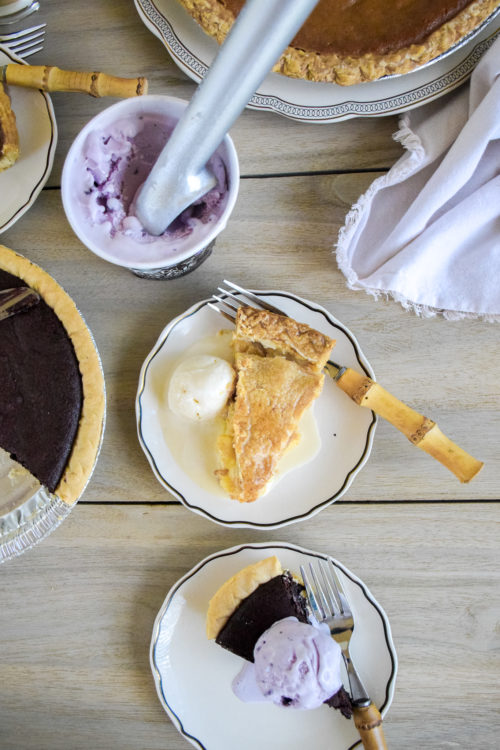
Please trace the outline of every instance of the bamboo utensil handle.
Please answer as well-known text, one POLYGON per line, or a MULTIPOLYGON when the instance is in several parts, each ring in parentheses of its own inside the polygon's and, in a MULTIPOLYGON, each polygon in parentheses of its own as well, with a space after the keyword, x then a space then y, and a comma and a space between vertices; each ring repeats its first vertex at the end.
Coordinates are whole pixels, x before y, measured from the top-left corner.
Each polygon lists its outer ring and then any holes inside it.
POLYGON ((18 64, 9 64, 3 67, 3 81, 9 84, 25 87, 41 89, 48 92, 61 91, 67 91, 87 93, 94 97, 113 96, 126 98, 146 94, 148 86, 147 79, 140 77, 131 79, 112 76, 101 72, 68 71, 52 66, 33 66, 18 64))
POLYGON ((358 707, 354 707, 353 712, 353 717, 355 725, 359 732, 365 750, 387 750, 382 724, 382 719, 380 713, 373 703, 368 706, 358 707))
POLYGON ((359 405, 369 408, 392 424, 399 430, 415 445, 436 459, 457 476, 461 482, 467 483, 482 469, 483 463, 467 453, 443 434, 436 423, 415 411, 399 400, 370 378, 347 367, 344 372, 337 377, 337 385, 359 405))

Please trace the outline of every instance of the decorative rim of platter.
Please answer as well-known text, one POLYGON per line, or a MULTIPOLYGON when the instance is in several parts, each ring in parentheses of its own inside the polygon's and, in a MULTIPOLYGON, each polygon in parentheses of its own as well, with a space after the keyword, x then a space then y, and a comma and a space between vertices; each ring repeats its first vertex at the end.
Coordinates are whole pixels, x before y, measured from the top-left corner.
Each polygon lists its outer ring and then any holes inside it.
MULTIPOLYGON (((500 33, 500 6, 486 21, 451 49, 434 60, 407 74, 390 76, 379 80, 346 87, 331 83, 321 83, 290 78, 276 73, 269 74, 247 106, 253 109, 271 111, 292 119, 306 122, 327 123, 357 117, 383 116, 403 112, 433 100, 451 91, 467 80, 478 62, 500 33)), ((179 67, 198 83, 204 77, 217 48, 217 43, 207 35, 178 3, 167 0, 135 0, 136 7, 143 22, 164 44, 179 67)))

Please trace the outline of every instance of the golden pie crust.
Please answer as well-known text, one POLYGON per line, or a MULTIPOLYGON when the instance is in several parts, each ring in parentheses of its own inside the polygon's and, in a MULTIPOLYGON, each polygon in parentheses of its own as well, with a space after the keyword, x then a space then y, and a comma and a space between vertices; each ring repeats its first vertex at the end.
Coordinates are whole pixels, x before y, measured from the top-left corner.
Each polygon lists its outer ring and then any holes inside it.
POLYGON ((104 422, 105 400, 105 392, 104 379, 98 354, 91 335, 74 302, 49 274, 27 259, 0 244, 0 268, 20 278, 40 295, 46 303, 52 308, 63 325, 72 343, 79 365, 82 382, 83 397, 80 419, 77 432, 65 470, 54 494, 70 505, 77 501, 83 491, 94 466, 101 440, 104 422))
POLYGON ((2 83, 0 83, 0 172, 10 167, 15 163, 19 156, 19 141, 15 114, 11 108, 10 99, 5 91, 2 83))
MULTIPOLYGON (((343 85, 351 85, 378 79, 384 76, 407 73, 443 54, 483 23, 499 6, 498 0, 472 0, 466 7, 434 30, 423 40, 381 53, 374 51, 356 55, 346 55, 335 52, 319 52, 314 49, 303 49, 293 46, 287 47, 272 70, 291 77, 321 82, 331 82, 343 85)), ((235 20, 235 14, 220 0, 179 0, 194 19, 200 24, 204 31, 222 43, 235 20)), ((353 1, 331 3, 333 14, 336 6, 353 5, 353 1)), ((393 16, 392 4, 387 2, 387 17, 393 16)), ((415 39, 420 36, 417 28, 415 39)))
POLYGON ((209 602, 206 621, 206 633, 208 639, 215 639, 230 617, 242 602, 246 598, 262 584, 281 574, 283 570, 280 561, 275 555, 246 567, 227 580, 216 592, 209 602))
POLYGON ((298 424, 305 411, 319 395, 323 386, 324 376, 321 372, 335 342, 314 329, 285 316, 244 306, 238 309, 233 344, 237 377, 235 397, 229 406, 224 429, 216 444, 220 468, 216 471, 220 484, 231 497, 242 502, 253 502, 265 492, 275 473, 279 461, 288 449, 299 439, 298 424))

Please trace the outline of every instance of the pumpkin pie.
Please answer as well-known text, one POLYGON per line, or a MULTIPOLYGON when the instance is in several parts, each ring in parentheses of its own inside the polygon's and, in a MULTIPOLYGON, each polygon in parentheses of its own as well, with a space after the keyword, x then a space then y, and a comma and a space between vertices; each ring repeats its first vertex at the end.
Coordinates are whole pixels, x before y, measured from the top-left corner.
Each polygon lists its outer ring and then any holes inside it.
MULTIPOLYGON (((499 6, 498 0, 407 0, 395 3, 390 0, 319 0, 318 4, 296 36, 280 57, 273 70, 291 77, 348 85, 377 79, 387 75, 407 73, 443 54, 481 25, 499 6)), ((245 0, 179 0, 206 32, 222 43, 243 5, 245 0)))
POLYGON ((298 424, 302 416, 321 392, 324 378, 322 372, 335 342, 319 332, 286 316, 244 306, 238 308, 233 342, 236 376, 235 396, 229 405, 223 431, 217 441, 219 467, 216 471, 220 484, 232 498, 244 502, 253 502, 266 491, 282 456, 300 438, 298 424))
POLYGON ((103 376, 98 355, 92 337, 74 303, 62 288, 42 269, 4 246, 0 246, 0 291, 27 285, 41 296, 38 303, 0 322, 0 446, 50 491, 69 504, 75 502, 83 491, 93 468, 99 448, 103 429, 105 401, 103 376))

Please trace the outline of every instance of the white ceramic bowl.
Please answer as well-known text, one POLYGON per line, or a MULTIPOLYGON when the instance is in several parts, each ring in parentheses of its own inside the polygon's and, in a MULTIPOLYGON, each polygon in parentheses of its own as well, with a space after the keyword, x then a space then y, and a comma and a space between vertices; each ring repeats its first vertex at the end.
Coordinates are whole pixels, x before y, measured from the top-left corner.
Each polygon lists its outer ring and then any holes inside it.
POLYGON ((112 263, 128 268, 138 275, 150 278, 175 278, 193 270, 209 256, 216 237, 224 229, 235 204, 239 187, 239 167, 237 155, 231 138, 227 134, 216 152, 221 158, 225 166, 228 184, 226 202, 220 217, 205 224, 190 236, 182 238, 175 244, 175 251, 166 244, 159 250, 155 243, 144 243, 122 234, 120 238, 111 242, 107 225, 93 221, 84 197, 85 191, 85 180, 88 176, 84 157, 87 140, 92 134, 106 132, 116 123, 128 122, 133 123, 143 116, 158 117, 159 123, 168 119, 177 121, 189 102, 176 98, 163 95, 148 95, 123 100, 107 108, 87 123, 73 143, 66 158, 62 175, 62 201, 69 223, 83 244, 98 256, 112 263))

